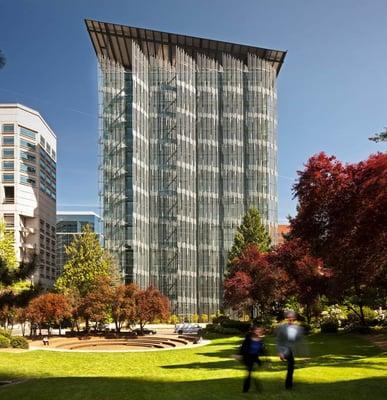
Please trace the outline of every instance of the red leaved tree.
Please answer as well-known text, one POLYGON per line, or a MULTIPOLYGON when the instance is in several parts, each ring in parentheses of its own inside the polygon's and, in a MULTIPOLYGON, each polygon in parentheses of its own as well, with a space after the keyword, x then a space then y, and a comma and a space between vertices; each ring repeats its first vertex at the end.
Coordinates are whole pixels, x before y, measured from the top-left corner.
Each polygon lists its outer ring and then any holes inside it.
POLYGON ((256 246, 252 245, 246 248, 242 253, 239 258, 235 258, 231 264, 228 276, 224 283, 225 293, 225 305, 229 306, 236 310, 248 304, 253 317, 254 309, 261 316, 265 315, 273 306, 275 302, 282 300, 287 290, 286 284, 287 278, 286 273, 275 265, 271 265, 269 261, 269 257, 267 253, 261 253, 256 246))
POLYGON ((122 285, 116 287, 112 295, 111 312, 113 320, 115 324, 116 329, 116 333, 119 333, 124 323, 131 325, 135 322, 136 318, 136 305, 135 296, 139 289, 135 284, 128 284, 122 285))
POLYGON ((99 324, 103 324, 107 322, 110 315, 113 293, 112 278, 105 276, 101 276, 94 280, 90 285, 89 292, 81 299, 77 310, 80 316, 85 320, 86 326, 86 330, 89 331, 91 321, 95 322, 94 329, 96 330, 99 324))
POLYGON ((50 331, 53 325, 59 325, 59 334, 61 334, 61 327, 60 325, 63 320, 71 316, 71 307, 65 295, 53 293, 45 293, 31 300, 27 309, 27 316, 31 323, 32 324, 37 324, 39 328, 39 333, 41 333, 42 325, 48 325, 48 335, 50 331))
POLYGON ((169 318, 169 302, 167 297, 163 295, 156 289, 152 287, 150 287, 144 290, 139 290, 135 295, 136 312, 135 316, 136 324, 137 322, 140 326, 141 333, 143 333, 143 329, 146 324, 151 322, 156 319, 165 320, 169 318))
POLYGON ((333 271, 333 293, 338 301, 344 301, 357 312, 362 323, 365 324, 363 309, 364 305, 374 305, 376 299, 381 299, 385 296, 387 288, 386 268, 387 264, 387 189, 387 154, 377 154, 360 163, 344 165, 335 158, 321 153, 310 158, 303 171, 299 173, 299 181, 293 188, 299 202, 296 217, 291 220, 292 235, 299 238, 308 244, 314 256, 321 258, 333 271))
POLYGON ((292 239, 285 242, 274 249, 269 257, 271 264, 283 270, 287 273, 288 279, 287 286, 289 295, 294 295, 304 308, 308 323, 310 322, 315 304, 320 296, 327 293, 329 281, 331 275, 331 271, 324 267, 322 260, 311 255, 310 251, 307 245, 299 239, 292 239))
POLYGON ((224 293, 225 305, 234 309, 235 310, 243 310, 251 307, 252 303, 251 295, 252 291, 253 285, 252 277, 247 273, 243 271, 234 271, 229 278, 225 279, 224 284, 224 293))

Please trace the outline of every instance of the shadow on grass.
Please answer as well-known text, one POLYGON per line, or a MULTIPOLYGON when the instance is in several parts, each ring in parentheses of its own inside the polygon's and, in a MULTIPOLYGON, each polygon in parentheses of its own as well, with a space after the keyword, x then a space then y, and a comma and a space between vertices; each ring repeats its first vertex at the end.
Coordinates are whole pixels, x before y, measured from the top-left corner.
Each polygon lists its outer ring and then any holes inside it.
MULTIPOLYGON (((305 361, 301 360, 296 360, 296 369, 300 369, 314 367, 330 367, 341 368, 352 367, 386 371, 386 362, 378 362, 374 360, 365 362, 361 362, 358 357, 351 357, 349 356, 344 359, 342 357, 330 356, 332 357, 327 356, 305 361)), ((182 364, 161 366, 162 368, 174 370, 182 369, 195 370, 193 369, 219 370, 244 369, 244 366, 239 362, 234 359, 209 362, 198 362, 182 364)), ((265 356, 261 358, 262 364, 259 370, 266 371, 270 371, 274 372, 281 371, 285 371, 287 367, 286 363, 276 359, 272 359, 268 360, 265 356)))
MULTIPOLYGON (((105 400, 196 400, 253 399, 257 398, 257 393, 253 390, 247 395, 241 393, 241 379, 233 378, 178 382, 121 378, 95 377, 91 378, 81 377, 71 378, 45 378, 35 379, 12 386, 0 388, 0 399, 5 400, 105 400)), ((291 399, 298 400, 356 400, 367 399, 380 400, 385 399, 386 380, 381 378, 367 378, 362 379, 325 383, 297 383, 293 391, 289 392, 284 390, 282 381, 274 379, 261 379, 263 390, 258 396, 267 400, 291 399)))
MULTIPOLYGON (((309 336, 308 340, 308 344, 311 350, 307 360, 296 360, 296 368, 322 367, 327 366, 340 368, 351 367, 355 367, 379 370, 384 370, 385 363, 374 360, 362 362, 361 360, 371 357, 376 358, 386 356, 387 354, 380 349, 364 339, 348 335, 340 335, 341 342, 338 347, 337 335, 327 335, 318 334, 309 336)), ((232 357, 237 353, 241 341, 234 340, 229 342, 220 342, 218 346, 224 345, 227 343, 235 346, 231 348, 222 348, 216 351, 199 351, 197 354, 204 357, 217 358, 217 361, 199 361, 191 363, 170 365, 161 366, 162 368, 169 369, 205 369, 209 370, 232 369, 243 369, 243 366, 232 357)), ((280 361, 276 353, 275 338, 272 336, 266 338, 265 341, 268 352, 267 357, 262 357, 262 370, 281 371, 286 369, 286 363, 280 361)), ((216 350, 216 345, 211 345, 212 349, 216 350)))

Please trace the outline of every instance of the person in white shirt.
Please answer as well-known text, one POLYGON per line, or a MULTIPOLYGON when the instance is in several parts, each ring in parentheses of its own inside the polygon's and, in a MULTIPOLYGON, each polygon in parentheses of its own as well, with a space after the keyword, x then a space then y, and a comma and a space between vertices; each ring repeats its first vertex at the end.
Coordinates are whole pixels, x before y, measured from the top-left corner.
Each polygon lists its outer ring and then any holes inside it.
POLYGON ((287 374, 285 382, 285 388, 289 390, 293 388, 293 377, 295 361, 294 358, 297 345, 303 338, 303 330, 300 326, 295 324, 297 319, 294 311, 288 311, 285 313, 286 323, 282 325, 278 328, 276 333, 277 347, 277 351, 279 356, 281 360, 287 362, 287 374))

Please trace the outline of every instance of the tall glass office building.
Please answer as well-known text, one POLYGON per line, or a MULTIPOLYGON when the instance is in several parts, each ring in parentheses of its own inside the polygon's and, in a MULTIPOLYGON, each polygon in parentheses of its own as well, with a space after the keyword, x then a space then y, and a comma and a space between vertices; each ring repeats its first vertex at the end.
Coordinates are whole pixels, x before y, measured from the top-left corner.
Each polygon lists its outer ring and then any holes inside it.
POLYGON ((256 206, 273 238, 277 229, 277 201, 276 78, 285 57, 285 52, 88 20, 86 24, 99 61, 101 173, 105 247, 116 256, 125 281, 135 282, 142 287, 154 285, 170 298, 173 312, 180 315, 214 313, 220 308, 222 300, 222 280, 228 252, 232 244, 235 231, 249 206, 256 206))

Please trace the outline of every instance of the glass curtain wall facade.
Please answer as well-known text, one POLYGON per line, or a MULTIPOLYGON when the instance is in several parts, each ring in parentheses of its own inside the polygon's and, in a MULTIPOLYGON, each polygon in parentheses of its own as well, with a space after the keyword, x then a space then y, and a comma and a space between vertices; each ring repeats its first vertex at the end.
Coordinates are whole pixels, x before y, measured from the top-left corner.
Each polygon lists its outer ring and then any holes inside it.
POLYGON ((123 280, 136 283, 142 287, 154 285, 170 298, 172 312, 183 316, 194 314, 212 314, 221 308, 224 270, 236 230, 248 208, 255 205, 274 240, 276 236, 277 206, 276 78, 286 53, 236 45, 240 50, 226 51, 235 45, 212 41, 175 35, 90 21, 85 21, 99 59, 100 73, 100 127, 102 192, 105 246, 116 258, 121 269, 123 280))

